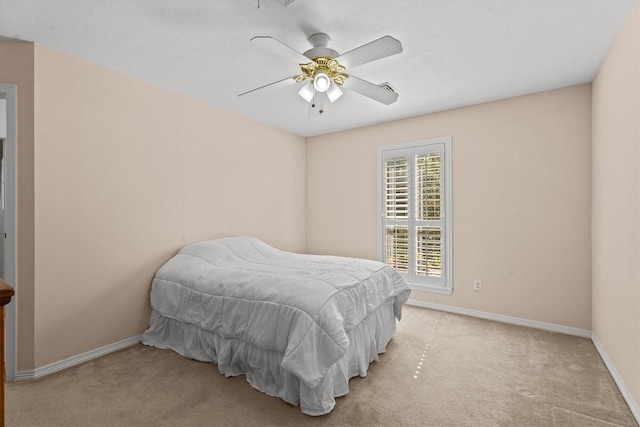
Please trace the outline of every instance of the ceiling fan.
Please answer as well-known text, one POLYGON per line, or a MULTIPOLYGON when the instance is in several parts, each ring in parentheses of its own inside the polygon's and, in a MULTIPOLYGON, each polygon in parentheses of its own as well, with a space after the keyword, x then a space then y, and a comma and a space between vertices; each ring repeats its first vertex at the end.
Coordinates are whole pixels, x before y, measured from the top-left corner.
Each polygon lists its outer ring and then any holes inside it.
POLYGON ((291 62, 299 63, 300 73, 248 91, 237 95, 241 97, 266 88, 280 87, 295 83, 306 82, 297 93, 309 103, 311 108, 316 109, 321 115, 324 111, 324 98, 328 99, 332 103, 342 96, 343 92, 342 88, 353 91, 387 105, 394 103, 398 97, 398 93, 387 83, 377 85, 361 79, 347 72, 348 69, 402 52, 402 45, 398 40, 388 35, 368 43, 345 53, 341 54, 329 47, 330 37, 322 32, 310 36, 308 40, 312 48, 303 53, 298 52, 281 42, 269 36, 257 36, 251 39, 252 43, 279 55, 291 62))

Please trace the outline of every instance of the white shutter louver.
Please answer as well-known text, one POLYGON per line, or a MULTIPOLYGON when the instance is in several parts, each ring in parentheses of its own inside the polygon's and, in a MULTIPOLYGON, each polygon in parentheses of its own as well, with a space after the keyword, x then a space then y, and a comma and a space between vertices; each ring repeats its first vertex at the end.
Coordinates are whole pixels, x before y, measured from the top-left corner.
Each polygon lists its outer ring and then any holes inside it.
POLYGON ((441 277, 441 231, 440 227, 417 227, 416 231, 417 237, 417 251, 416 274, 422 276, 437 277, 441 277))
POLYGON ((409 189, 408 166, 407 158, 403 156, 385 159, 385 171, 386 175, 385 184, 386 216, 388 219, 407 218, 409 214, 409 189))
POLYGON ((409 270, 409 244, 408 227, 404 226, 386 226, 386 232, 385 245, 386 263, 392 266, 401 273, 407 273, 409 270))
POLYGON ((441 215, 440 197, 441 181, 440 154, 437 152, 433 153, 416 155, 416 196, 418 209, 417 216, 418 220, 440 219, 441 215))

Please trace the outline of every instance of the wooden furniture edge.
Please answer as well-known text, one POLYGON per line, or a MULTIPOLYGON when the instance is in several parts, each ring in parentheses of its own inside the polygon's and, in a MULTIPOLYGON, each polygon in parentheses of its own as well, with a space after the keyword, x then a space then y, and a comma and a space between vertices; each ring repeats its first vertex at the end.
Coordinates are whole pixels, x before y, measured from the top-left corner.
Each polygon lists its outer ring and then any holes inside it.
POLYGON ((14 289, 4 280, 0 279, 0 360, 2 364, 1 366, 0 403, 0 427, 4 427, 5 423, 4 390, 6 378, 5 365, 4 342, 5 329, 4 324, 4 306, 10 302, 15 293, 14 289))

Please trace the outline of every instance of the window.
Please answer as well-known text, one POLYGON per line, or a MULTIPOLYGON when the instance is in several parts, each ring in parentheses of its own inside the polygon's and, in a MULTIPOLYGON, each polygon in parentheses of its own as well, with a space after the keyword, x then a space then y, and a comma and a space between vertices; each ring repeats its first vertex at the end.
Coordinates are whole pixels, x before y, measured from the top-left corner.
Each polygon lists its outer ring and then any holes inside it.
POLYGON ((380 260, 392 266, 401 273, 414 289, 425 290, 450 294, 452 290, 451 176, 451 137, 444 137, 435 139, 404 144, 378 147, 379 253, 380 260))

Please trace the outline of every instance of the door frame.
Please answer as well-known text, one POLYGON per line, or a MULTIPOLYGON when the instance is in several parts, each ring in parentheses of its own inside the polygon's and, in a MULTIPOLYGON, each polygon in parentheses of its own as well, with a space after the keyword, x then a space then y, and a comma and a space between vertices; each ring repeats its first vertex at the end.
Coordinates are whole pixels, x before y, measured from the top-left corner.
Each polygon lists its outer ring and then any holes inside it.
POLYGON ((17 84, 0 83, 0 94, 6 95, 6 129, 7 133, 4 145, 5 200, 5 230, 6 236, 4 240, 4 280, 14 288, 15 294, 10 303, 5 306, 5 336, 6 380, 10 382, 15 380, 17 365, 17 302, 19 294, 18 289, 17 264, 17 151, 18 131, 17 84))

